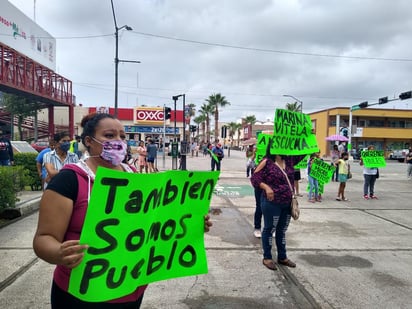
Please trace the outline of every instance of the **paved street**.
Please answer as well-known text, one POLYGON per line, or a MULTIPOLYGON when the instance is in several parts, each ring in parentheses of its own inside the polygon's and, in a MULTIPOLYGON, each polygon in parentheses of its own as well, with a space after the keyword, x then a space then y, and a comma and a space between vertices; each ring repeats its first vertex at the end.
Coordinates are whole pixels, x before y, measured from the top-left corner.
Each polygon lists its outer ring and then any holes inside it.
MULTIPOLYGON (((253 236, 254 195, 245 172, 244 152, 233 151, 222 162, 222 173, 211 206, 211 213, 214 224, 212 231, 205 235, 209 268, 209 274, 159 282, 150 285, 145 295, 142 308, 333 308, 412 308, 412 210, 411 195, 412 181, 406 180, 404 163, 388 162, 386 168, 380 170, 381 176, 376 185, 376 193, 380 200, 362 200, 363 180, 359 163, 352 162, 353 179, 347 183, 347 196, 350 202, 340 202, 335 200, 338 184, 333 182, 326 185, 323 203, 308 203, 306 197, 300 197, 301 219, 291 222, 287 236, 288 256, 298 264, 294 270, 281 267, 279 271, 272 272, 263 267, 260 241, 253 236)), ((4 308, 48 308, 50 284, 53 267, 37 259, 31 248, 32 236, 36 226, 37 212, 0 229, 0 302, 4 308)), ((188 157, 187 168, 193 170, 209 170, 210 159, 199 154, 199 157, 188 157)), ((160 171, 171 167, 171 158, 166 156, 164 169, 161 156, 158 165, 160 171)), ((305 178, 300 184, 302 193, 308 184, 305 178)))

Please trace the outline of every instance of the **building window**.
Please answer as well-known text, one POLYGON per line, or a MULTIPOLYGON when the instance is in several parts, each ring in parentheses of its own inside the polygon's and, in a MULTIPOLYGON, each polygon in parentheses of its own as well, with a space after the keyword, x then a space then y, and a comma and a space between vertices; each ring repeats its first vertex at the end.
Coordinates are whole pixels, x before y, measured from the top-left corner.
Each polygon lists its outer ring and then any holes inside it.
POLYGON ((412 121, 406 121, 405 124, 405 128, 412 128, 412 121))
POLYGON ((404 120, 390 120, 389 122, 389 126, 395 128, 404 128, 406 127, 405 122, 404 120))
POLYGON ((366 123, 366 127, 384 127, 384 121, 382 120, 376 120, 370 119, 372 120, 367 120, 366 123))

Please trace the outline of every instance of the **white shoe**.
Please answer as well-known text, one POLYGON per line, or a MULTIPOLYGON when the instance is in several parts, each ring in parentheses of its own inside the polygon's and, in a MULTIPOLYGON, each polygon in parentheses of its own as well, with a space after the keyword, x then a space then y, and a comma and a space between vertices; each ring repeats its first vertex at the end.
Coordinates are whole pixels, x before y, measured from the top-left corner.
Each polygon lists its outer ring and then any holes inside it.
POLYGON ((255 229, 254 232, 254 236, 257 238, 261 238, 261 231, 259 229, 255 229))

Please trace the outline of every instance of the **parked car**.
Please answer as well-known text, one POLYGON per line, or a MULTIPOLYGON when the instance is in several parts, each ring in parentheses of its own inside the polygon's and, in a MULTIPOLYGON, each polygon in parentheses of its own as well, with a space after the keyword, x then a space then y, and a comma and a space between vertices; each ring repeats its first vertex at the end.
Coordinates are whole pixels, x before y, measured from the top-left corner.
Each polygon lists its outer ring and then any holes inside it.
POLYGON ((390 160, 398 160, 400 162, 404 162, 405 158, 409 151, 408 149, 402 149, 400 150, 394 150, 389 153, 388 158, 390 160))
POLYGON ((45 141, 38 141, 31 144, 31 146, 38 152, 42 151, 43 150, 49 146, 49 142, 45 141))

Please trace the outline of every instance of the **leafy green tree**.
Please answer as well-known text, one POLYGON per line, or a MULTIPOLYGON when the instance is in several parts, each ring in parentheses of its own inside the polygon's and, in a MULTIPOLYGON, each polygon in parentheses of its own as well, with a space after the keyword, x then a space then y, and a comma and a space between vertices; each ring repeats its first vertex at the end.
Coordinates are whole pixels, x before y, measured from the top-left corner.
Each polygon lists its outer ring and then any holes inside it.
POLYGON ((27 98, 11 94, 3 94, 2 104, 7 111, 13 115, 17 117, 18 121, 17 127, 18 125, 19 140, 23 140, 23 134, 22 125, 25 118, 31 116, 35 116, 37 112, 41 108, 39 104, 27 98))
POLYGON ((225 96, 223 96, 219 93, 210 95, 208 99, 206 99, 206 102, 211 106, 213 110, 212 114, 214 115, 215 120, 215 124, 214 133, 215 139, 217 139, 219 135, 219 130, 218 126, 219 118, 219 109, 220 107, 224 107, 231 104, 226 100, 225 96))

